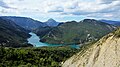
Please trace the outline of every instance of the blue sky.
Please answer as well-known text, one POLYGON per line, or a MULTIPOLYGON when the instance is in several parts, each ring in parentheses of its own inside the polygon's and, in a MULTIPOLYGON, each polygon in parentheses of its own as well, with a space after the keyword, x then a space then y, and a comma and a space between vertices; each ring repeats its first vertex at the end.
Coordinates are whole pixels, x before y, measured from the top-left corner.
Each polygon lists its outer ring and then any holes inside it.
POLYGON ((86 18, 97 19, 101 19, 116 20, 120 20, 119 17, 120 19, 120 0, 0 0, 0 15, 3 16, 17 16, 30 17, 34 19, 36 19, 42 21, 46 21, 50 18, 52 18, 58 21, 70 21, 74 20, 79 21, 86 18))

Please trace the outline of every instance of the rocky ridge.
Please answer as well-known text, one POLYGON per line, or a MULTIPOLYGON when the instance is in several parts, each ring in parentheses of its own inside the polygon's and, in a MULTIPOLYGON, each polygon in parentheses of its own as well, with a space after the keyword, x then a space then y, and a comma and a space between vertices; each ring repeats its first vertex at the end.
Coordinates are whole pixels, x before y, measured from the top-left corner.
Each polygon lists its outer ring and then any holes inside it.
POLYGON ((81 47, 81 51, 75 55, 71 57, 71 58, 66 61, 65 62, 62 67, 120 67, 120 48, 119 50, 120 46, 120 29, 118 29, 118 30, 114 32, 109 34, 106 36, 105 36, 99 40, 99 41, 94 44, 81 47))

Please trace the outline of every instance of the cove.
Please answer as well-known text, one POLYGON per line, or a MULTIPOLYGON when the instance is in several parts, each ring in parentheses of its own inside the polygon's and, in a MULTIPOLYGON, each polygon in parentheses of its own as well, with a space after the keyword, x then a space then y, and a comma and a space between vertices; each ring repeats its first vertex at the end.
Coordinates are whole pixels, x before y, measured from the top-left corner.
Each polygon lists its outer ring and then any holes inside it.
MULTIPOLYGON (((28 43, 32 44, 34 47, 45 47, 43 46, 52 47, 62 46, 66 46, 67 45, 57 44, 54 45, 52 44, 43 43, 39 41, 41 39, 34 33, 30 32, 29 34, 32 36, 29 38, 28 39, 28 43)), ((72 48, 80 49, 79 48, 81 47, 78 45, 68 45, 72 48)))

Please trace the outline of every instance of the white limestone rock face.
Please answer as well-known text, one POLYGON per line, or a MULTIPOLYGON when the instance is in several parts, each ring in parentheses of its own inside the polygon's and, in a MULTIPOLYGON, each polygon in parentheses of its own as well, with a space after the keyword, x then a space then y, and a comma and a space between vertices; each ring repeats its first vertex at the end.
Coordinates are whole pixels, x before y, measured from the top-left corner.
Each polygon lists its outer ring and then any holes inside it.
POLYGON ((115 34, 111 33, 112 34, 109 34, 98 41, 98 42, 93 45, 91 45, 88 49, 82 50, 77 54, 71 57, 71 58, 64 62, 65 63, 61 66, 63 67, 120 67, 120 37, 116 37, 115 34))

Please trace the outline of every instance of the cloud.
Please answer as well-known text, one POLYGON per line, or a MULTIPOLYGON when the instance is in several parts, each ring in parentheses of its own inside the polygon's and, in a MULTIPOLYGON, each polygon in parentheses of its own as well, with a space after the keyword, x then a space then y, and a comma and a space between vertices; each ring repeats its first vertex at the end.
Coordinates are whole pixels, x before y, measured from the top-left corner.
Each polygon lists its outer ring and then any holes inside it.
POLYGON ((66 5, 62 7, 64 8, 64 12, 60 14, 71 15, 84 16, 98 18, 105 18, 110 19, 108 18, 113 19, 119 19, 119 14, 117 15, 114 13, 120 13, 120 0, 113 0, 115 1, 111 0, 98 0, 100 1, 97 0, 93 2, 88 2, 78 1, 66 2, 65 4, 69 4, 68 5, 68 7, 66 7, 66 5), (71 6, 76 6, 72 8, 73 9, 69 8, 67 8, 69 7, 73 7, 71 6), (75 3, 77 4, 74 4, 75 3))
MULTIPOLYGON (((119 19, 119 17, 120 14, 117 13, 120 13, 120 0, 90 0, 92 1, 88 0, 83 0, 85 1, 81 0, 33 0, 35 1, 31 0, 3 0, 5 1, 1 0, 0 1, 0 6, 7 9, 10 8, 10 9, 14 7, 18 9, 11 10, 16 13, 16 12, 20 13, 24 15, 26 15, 25 13, 33 14, 35 13, 40 15, 40 16, 44 14, 45 17, 46 15, 46 17, 50 15, 52 15, 56 17, 57 16, 84 16, 88 17, 101 18, 108 18, 108 17, 112 19, 117 19, 115 18, 119 19)), ((6 10, 0 10, 5 13, 8 12, 10 13, 8 9, 8 11, 6 10)))
POLYGON ((70 2, 66 2, 64 5, 65 8, 70 9, 74 9, 78 7, 78 2, 80 1, 68 1, 70 2))
POLYGON ((51 8, 47 9, 47 12, 63 12, 65 10, 61 7, 49 7, 51 8))
POLYGON ((1 0, 0 1, 0 6, 4 8, 12 8, 6 4, 6 3, 1 0))
POLYGON ((45 1, 41 4, 45 7, 44 10, 46 13, 59 13, 64 11, 64 9, 62 5, 61 1, 55 1, 47 0, 45 1))
POLYGON ((97 0, 99 3, 104 4, 109 4, 115 1, 120 1, 118 0, 97 0))
POLYGON ((25 1, 23 0, 17 0, 20 1, 25 1))
MULTIPOLYGON (((69 9, 65 12, 68 12, 69 14, 69 12, 73 14, 78 15, 86 14, 93 13, 105 13, 118 10, 118 9, 120 5, 120 1, 113 1, 112 3, 108 4, 103 4, 92 2, 78 2, 78 6, 77 4, 76 8, 72 9, 69 9), (70 12, 70 11, 71 11, 72 12, 70 12)), ((73 4, 73 6, 74 6, 74 5, 73 4)))

